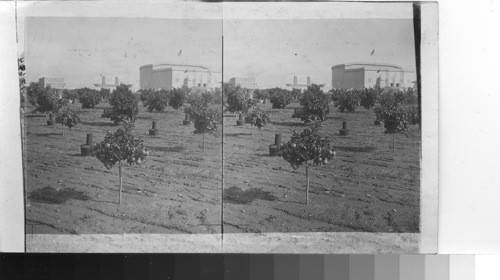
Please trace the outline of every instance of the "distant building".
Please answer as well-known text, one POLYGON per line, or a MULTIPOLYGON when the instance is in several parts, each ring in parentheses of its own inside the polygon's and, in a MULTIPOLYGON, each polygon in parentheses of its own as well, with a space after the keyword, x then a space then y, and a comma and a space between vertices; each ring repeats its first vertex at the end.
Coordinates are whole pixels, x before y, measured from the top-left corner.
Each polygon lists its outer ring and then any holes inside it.
MULTIPOLYGON (((286 84, 287 87, 293 89, 308 89, 306 88, 313 84, 312 80, 310 76, 307 76, 304 80, 302 76, 300 80, 297 76, 294 76, 293 79, 293 83, 290 83, 286 84)), ((323 84, 319 84, 320 87, 322 87, 325 85, 323 84)))
POLYGON ((380 76, 380 87, 392 87, 404 89, 414 87, 416 82, 416 75, 414 70, 406 70, 399 66, 391 64, 377 63, 351 63, 349 64, 340 64, 332 67, 332 88, 337 89, 347 89, 351 88, 356 89, 370 88, 375 86, 377 80, 380 76))
MULTIPOLYGON (((101 84, 94 84, 95 87, 99 89, 104 88, 104 89, 108 89, 111 91, 113 91, 119 85, 120 85, 119 79, 120 78, 116 77, 115 78, 114 84, 107 84, 106 81, 106 77, 104 76, 102 76, 102 80, 101 84)), ((125 84, 130 87, 133 85, 131 84, 125 84)))
POLYGON ((153 64, 145 65, 140 67, 140 89, 166 89, 179 88, 185 86, 189 88, 213 89, 221 86, 222 76, 220 72, 215 72, 204 66, 199 65, 181 64, 172 64, 167 63, 163 64, 153 64))
POLYGON ((255 82, 255 78, 244 78, 234 77, 232 78, 231 78, 229 83, 235 86, 239 85, 242 88, 253 90, 255 90, 257 87, 257 83, 255 82))
POLYGON ((39 79, 39 82, 43 87, 50 86, 51 88, 61 90, 65 88, 64 78, 53 78, 43 77, 39 79))

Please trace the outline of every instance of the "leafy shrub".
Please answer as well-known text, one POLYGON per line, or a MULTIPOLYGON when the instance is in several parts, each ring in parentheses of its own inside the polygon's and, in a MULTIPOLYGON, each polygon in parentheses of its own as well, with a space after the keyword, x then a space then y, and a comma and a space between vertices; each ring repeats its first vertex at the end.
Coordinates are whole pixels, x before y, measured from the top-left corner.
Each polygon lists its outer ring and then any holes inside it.
POLYGON ((414 105, 407 105, 409 106, 405 106, 406 112, 407 110, 407 115, 409 124, 413 125, 420 124, 420 111, 418 106, 414 105))
POLYGON ((79 99, 79 95, 77 91, 78 90, 63 89, 62 94, 62 98, 67 100, 72 103, 79 99))
POLYGON ((142 102, 144 107, 147 107, 147 101, 152 93, 153 93, 153 90, 151 89, 139 89, 138 92, 140 101, 142 102))
POLYGON ((74 111, 67 107, 63 107, 56 115, 55 121, 63 126, 66 126, 71 129, 73 127, 80 123, 81 121, 78 114, 74 111))
POLYGON ((178 109, 183 105, 186 99, 187 95, 187 90, 182 88, 178 89, 177 88, 173 88, 170 92, 169 105, 175 109, 177 110, 178 109))
POLYGON ((265 100, 270 98, 269 90, 265 89, 255 89, 254 92, 254 99, 261 100, 265 100))
POLYGON ((111 94, 111 90, 109 89, 101 88, 99 92, 99 94, 101 98, 101 100, 108 100, 110 98, 111 94))
POLYGON ((256 104, 256 100, 250 99, 250 91, 242 88, 238 85, 235 86, 229 83, 225 83, 223 92, 227 98, 226 103, 226 110, 230 112, 235 112, 240 111, 244 113, 248 112, 248 110, 256 104))
POLYGON ((126 85, 119 85, 112 93, 109 102, 113 109, 110 112, 110 118, 113 122, 118 123, 123 123, 134 122, 137 115, 139 111, 138 104, 138 99, 126 85))
MULTIPOLYGON (((40 82, 31 82, 27 88, 27 100, 31 105, 36 107, 37 103, 38 95, 43 93, 46 91, 46 87, 45 89, 40 82)), ((43 112, 45 111, 40 111, 43 112)))
POLYGON ((374 106, 375 106, 377 99, 377 92, 376 90, 372 88, 368 89, 365 88, 361 93, 360 96, 360 105, 361 105, 368 110, 374 106))
POLYGON ((164 111, 167 106, 168 106, 169 100, 169 92, 165 90, 156 90, 149 94, 147 101, 144 102, 145 106, 147 106, 147 111, 152 112, 156 110, 157 112, 164 111))
POLYGON ((301 120, 307 123, 313 120, 316 121, 325 121, 326 116, 329 112, 329 105, 330 99, 328 95, 322 91, 319 85, 313 84, 304 91, 303 96, 300 102, 302 108, 299 112, 301 120))
POLYGON ((284 109, 287 105, 291 103, 292 100, 291 95, 289 91, 285 89, 275 88, 269 90, 270 100, 273 109, 284 109))
POLYGON ((395 133, 408 130, 409 121, 408 114, 408 110, 404 107, 398 104, 394 106, 381 106, 375 109, 376 114, 378 119, 384 122, 385 133, 395 133))
POLYGON ((119 164, 119 178, 120 182, 119 199, 119 203, 121 203, 122 179, 122 163, 124 162, 129 165, 140 164, 148 157, 149 153, 143 143, 143 140, 135 137, 131 132, 130 125, 119 129, 113 133, 108 132, 102 142, 95 144, 92 148, 92 156, 97 158, 107 169, 111 169, 114 165, 119 164))
POLYGON ((404 96, 404 103, 408 105, 418 104, 418 93, 413 88, 409 88, 403 92, 404 96))
POLYGON ((188 119, 194 122, 195 134, 203 134, 203 152, 204 150, 204 134, 208 132, 209 133, 213 133, 218 130, 218 126, 222 121, 222 116, 221 111, 217 108, 213 108, 209 106, 209 104, 205 103, 203 99, 199 97, 198 101, 193 102, 190 107, 185 108, 185 112, 188 119))
POLYGON ((293 169, 298 169, 301 165, 305 164, 307 185, 306 190, 306 204, 308 204, 309 182, 309 172, 308 167, 311 166, 325 165, 326 164, 335 157, 336 153, 331 145, 332 141, 326 136, 319 134, 319 123, 314 123, 300 133, 293 132, 291 140, 283 144, 278 152, 278 156, 282 157, 286 161, 290 164, 293 169))
POLYGON ((248 113, 245 117, 245 122, 255 126, 260 129, 267 124, 271 122, 269 115, 258 107, 256 107, 248 113))
POLYGON ((101 95, 100 95, 99 91, 93 89, 87 88, 83 88, 78 90, 79 96, 79 100, 82 105, 83 110, 84 109, 94 109, 96 105, 100 103, 101 99, 101 95))
POLYGON ((334 102, 334 106, 337 107, 340 112, 345 112, 347 109, 347 112, 355 112, 355 111, 360 104, 360 98, 361 100, 360 92, 357 90, 353 89, 343 90, 345 89, 341 89, 339 90, 335 90, 333 93, 332 98, 334 102))
POLYGON ((59 96, 56 91, 48 86, 43 90, 43 91, 38 93, 36 101, 36 111, 43 112, 47 112, 51 111, 54 112, 58 112, 62 107, 67 105, 67 100, 63 99, 60 99, 59 96))

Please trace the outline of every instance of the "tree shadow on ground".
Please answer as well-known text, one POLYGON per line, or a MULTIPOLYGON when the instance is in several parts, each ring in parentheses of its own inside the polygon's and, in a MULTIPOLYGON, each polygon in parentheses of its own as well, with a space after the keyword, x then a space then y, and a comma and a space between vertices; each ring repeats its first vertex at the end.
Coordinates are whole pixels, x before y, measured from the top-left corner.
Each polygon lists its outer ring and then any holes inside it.
POLYGON ((62 136, 62 133, 56 133, 53 132, 49 133, 38 133, 30 134, 28 135, 41 136, 43 137, 48 136, 62 136))
POLYGON ((82 191, 78 191, 72 188, 68 188, 57 190, 47 185, 46 187, 32 191, 28 197, 31 201, 35 202, 53 204, 61 204, 65 202, 70 199, 73 199, 85 201, 90 199, 90 197, 82 191))
POLYGON ((335 149, 338 150, 352 152, 372 152, 376 150, 376 148, 367 146, 365 147, 348 147, 336 146, 335 149))
POLYGON ((224 136, 228 137, 232 137, 247 136, 252 136, 252 133, 225 133, 224 136))
POLYGON ((81 122, 82 125, 95 126, 99 127, 110 126, 118 126, 115 123, 111 122, 81 122))
POLYGON ((153 146, 147 146, 147 149, 154 151, 167 152, 177 152, 177 153, 181 152, 185 150, 185 147, 179 146, 171 147, 153 146))
POLYGON ((224 202, 235 204, 249 204, 256 199, 271 201, 277 200, 277 197, 270 193, 272 192, 264 191, 260 188, 256 188, 245 190, 243 190, 235 186, 224 190, 224 202))
POLYGON ((302 127, 307 126, 307 124, 300 122, 301 123, 297 122, 270 122, 274 125, 281 126, 297 126, 302 127))

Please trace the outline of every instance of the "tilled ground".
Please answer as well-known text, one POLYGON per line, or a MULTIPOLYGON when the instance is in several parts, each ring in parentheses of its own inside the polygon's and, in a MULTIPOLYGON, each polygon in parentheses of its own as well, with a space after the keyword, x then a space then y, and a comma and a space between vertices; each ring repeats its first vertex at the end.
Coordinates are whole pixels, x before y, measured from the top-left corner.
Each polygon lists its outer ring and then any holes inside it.
POLYGON ((333 139, 337 148, 337 158, 325 166, 310 169, 311 183, 309 205, 305 204, 305 171, 303 167, 294 170, 283 159, 269 156, 268 146, 274 142, 274 133, 282 133, 283 142, 289 140, 292 130, 300 131, 306 127, 297 119, 291 119, 293 109, 274 110, 267 104, 260 105, 270 112, 273 123, 260 130, 247 124, 236 127, 236 116, 225 116, 223 130, 216 135, 205 135, 205 152, 201 150, 202 136, 193 134, 194 127, 181 124, 184 118, 183 108, 177 111, 170 108, 164 113, 149 113, 142 107, 134 132, 143 138, 151 152, 150 158, 140 166, 124 167, 124 188, 122 205, 118 204, 118 167, 108 170, 95 158, 80 156, 79 146, 84 143, 87 131, 94 133, 94 142, 102 141, 106 130, 114 131, 118 128, 107 119, 100 118, 103 105, 97 109, 82 110, 74 106, 80 113, 82 123, 71 130, 57 126, 46 127, 46 117, 26 117, 25 122, 25 176, 28 201, 26 216, 27 233, 69 233, 74 234, 97 233, 219 233, 221 228, 222 168, 224 164, 224 233, 351 231, 396 232, 417 232, 419 223, 420 132, 418 126, 411 126, 410 131, 396 136, 396 150, 392 152, 392 135, 383 134, 384 128, 373 124, 374 112, 362 109, 350 114, 340 113, 332 107, 328 119, 323 123, 322 131, 333 139), (153 119, 157 119, 160 136, 149 136, 148 131, 153 119), (338 132, 343 120, 347 120, 350 131, 349 136, 340 136, 338 132), (224 135, 224 148, 222 157, 222 135, 224 135))

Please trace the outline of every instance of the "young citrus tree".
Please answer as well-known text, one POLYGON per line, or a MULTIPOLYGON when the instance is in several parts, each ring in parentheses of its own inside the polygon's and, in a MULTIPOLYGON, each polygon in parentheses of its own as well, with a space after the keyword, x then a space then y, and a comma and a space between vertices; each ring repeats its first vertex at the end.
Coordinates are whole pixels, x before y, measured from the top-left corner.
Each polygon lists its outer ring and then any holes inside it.
POLYGON ((344 90, 343 89, 336 91, 336 92, 333 97, 335 104, 334 102, 335 107, 338 107, 339 112, 343 112, 347 110, 347 112, 355 112, 355 111, 360 104, 361 98, 360 92, 358 90, 352 89, 344 90))
POLYGON ((239 111, 245 113, 252 107, 256 104, 257 101, 250 98, 250 91, 242 88, 238 85, 235 86, 226 82, 223 87, 223 93, 227 99, 225 100, 226 106, 226 110, 233 113, 239 111))
POLYGON ((189 120, 193 121, 195 129, 194 134, 203 134, 203 144, 202 149, 204 152, 205 140, 205 133, 214 133, 218 130, 218 126, 222 120, 222 115, 219 109, 211 107, 201 98, 192 102, 190 107, 187 107, 185 110, 187 116, 189 120))
POLYGON ((245 117, 245 122, 257 127, 259 129, 260 129, 268 123, 272 122, 271 121, 269 116, 266 112, 262 111, 259 107, 256 107, 250 111, 245 117))
POLYGON ((157 112, 164 111, 167 106, 168 106, 169 98, 169 94, 167 90, 156 90, 158 91, 153 91, 148 97, 146 103, 143 103, 147 106, 147 110, 150 112, 157 111, 157 112))
POLYGON ((330 97, 325 93, 321 89, 319 85, 313 84, 307 88, 304 92, 300 103, 302 106, 298 113, 295 117, 300 117, 303 122, 307 123, 317 121, 325 121, 326 116, 329 112, 329 107, 330 97))
POLYGON ((103 141, 95 144, 92 148, 92 156, 97 158, 108 169, 110 169, 117 164, 119 169, 119 204, 121 204, 122 196, 122 165, 127 164, 130 166, 136 164, 140 164, 148 157, 149 153, 143 143, 142 139, 134 137, 131 131, 131 126, 125 126, 112 133, 108 131, 103 141))
POLYGON ((273 88, 269 90, 270 100, 273 109, 284 109, 287 105, 291 103, 292 99, 292 97, 291 92, 285 89, 277 88, 273 88))
POLYGON ((109 113, 110 119, 117 124, 122 123, 127 123, 134 122, 137 115, 139 111, 138 102, 138 96, 134 95, 128 86, 124 84, 120 85, 113 91, 109 100, 109 104, 113 107, 112 108, 109 113))
POLYGON ((80 123, 81 121, 78 114, 76 112, 65 106, 56 114, 56 120, 55 118, 56 123, 60 123, 62 127, 62 134, 64 137, 64 126, 66 126, 70 129, 80 123))
POLYGON ((293 132, 291 140, 283 144, 277 154, 290 164, 293 169, 298 169, 301 165, 305 165, 306 177, 306 204, 308 204, 309 198, 309 167, 312 166, 325 165, 337 155, 332 145, 332 141, 326 136, 320 134, 319 130, 320 126, 319 123, 314 123, 300 133, 293 132))
POLYGON ((393 138, 393 153, 395 150, 395 134, 403 131, 407 131, 410 120, 408 116, 408 110, 403 106, 398 103, 391 104, 387 104, 376 108, 375 112, 378 119, 384 122, 384 128, 387 129, 383 132, 387 134, 392 134, 393 138))
POLYGON ((177 110, 178 109, 183 105, 186 100, 188 92, 188 90, 184 88, 173 88, 170 92, 169 105, 173 107, 173 108, 177 110))
POLYGON ((377 92, 375 89, 371 88, 365 88, 360 94, 360 105, 367 109, 368 110, 374 106, 375 106, 377 99, 377 92))
POLYGON ((94 109, 96 105, 98 105, 102 99, 101 96, 100 92, 96 90, 88 88, 83 88, 78 90, 79 98, 79 100, 82 105, 82 109, 94 109))

